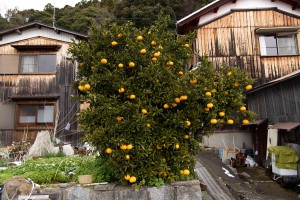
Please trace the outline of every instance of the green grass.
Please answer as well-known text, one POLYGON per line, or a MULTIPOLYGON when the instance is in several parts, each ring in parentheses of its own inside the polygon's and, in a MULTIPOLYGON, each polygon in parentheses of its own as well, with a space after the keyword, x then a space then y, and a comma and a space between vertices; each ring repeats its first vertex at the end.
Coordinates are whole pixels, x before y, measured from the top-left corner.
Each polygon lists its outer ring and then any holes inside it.
POLYGON ((110 168, 109 170, 107 165, 106 167, 106 162, 103 158, 87 157, 74 156, 70 157, 53 157, 45 158, 31 159, 27 161, 19 167, 11 167, 6 170, 0 172, 0 184, 6 180, 10 179, 14 176, 19 176, 32 179, 35 183, 42 184, 65 183, 70 181, 69 174, 70 172, 74 172, 74 181, 78 181, 77 180, 78 175, 87 174, 92 174, 95 182, 111 181, 115 171, 110 168))

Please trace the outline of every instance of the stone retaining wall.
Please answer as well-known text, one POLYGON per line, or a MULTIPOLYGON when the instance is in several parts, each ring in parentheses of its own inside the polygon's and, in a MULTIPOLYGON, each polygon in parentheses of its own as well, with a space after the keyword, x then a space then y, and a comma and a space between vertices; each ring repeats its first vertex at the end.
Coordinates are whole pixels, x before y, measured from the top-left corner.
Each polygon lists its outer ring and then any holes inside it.
MULTIPOLYGON (((38 195, 49 195, 50 200, 202 200, 202 195, 199 180, 193 180, 189 181, 183 181, 171 183, 164 186, 160 188, 154 187, 142 187, 139 191, 135 191, 132 187, 127 186, 120 186, 112 183, 100 185, 84 187, 80 186, 82 185, 59 184, 52 188, 46 188, 34 189, 33 196, 38 195)), ((5 193, 3 190, 2 200, 7 200, 5 193)))

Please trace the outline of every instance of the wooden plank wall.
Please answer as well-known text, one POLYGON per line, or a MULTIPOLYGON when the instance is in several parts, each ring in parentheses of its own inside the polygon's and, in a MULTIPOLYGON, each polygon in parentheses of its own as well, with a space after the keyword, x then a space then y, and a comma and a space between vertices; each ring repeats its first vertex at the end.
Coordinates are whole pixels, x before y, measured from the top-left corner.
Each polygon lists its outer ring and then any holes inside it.
MULTIPOLYGON (((7 101, 13 96, 59 96, 58 105, 59 115, 59 119, 57 131, 58 131, 57 136, 64 141, 74 143, 80 142, 80 137, 84 134, 77 130, 76 114, 79 110, 79 103, 75 101, 70 97, 78 91, 73 88, 73 82, 75 79, 75 65, 66 58, 67 56, 66 50, 70 44, 66 43, 44 38, 36 38, 20 41, 14 44, 24 45, 43 44, 58 44, 63 46, 58 52, 51 52, 31 51, 27 53, 55 53, 57 56, 57 61, 58 65, 56 74, 47 74, 30 75, 26 74, 10 75, 0 74, 0 102, 7 101), (66 130, 64 129, 68 122, 71 124, 70 129, 66 130)), ((14 141, 19 141, 23 138, 24 130, 1 130, 0 126, 0 145, 10 145, 14 141)), ((9 45, 2 45, 0 49, 0 54, 21 54, 9 45)), ((33 142, 38 131, 30 130, 29 133, 29 137, 33 142)))
POLYGON ((300 90, 299 92, 300 84, 300 77, 298 76, 291 79, 281 83, 275 84, 269 87, 253 93, 247 94, 248 106, 249 110, 253 111, 258 114, 258 118, 262 119, 264 118, 268 118, 270 123, 271 124, 279 122, 300 122, 300 90))
POLYGON ((255 10, 251 11, 235 11, 230 14, 210 23, 199 28, 197 32, 197 43, 200 56, 207 56, 213 62, 216 67, 223 65, 224 66, 236 66, 248 72, 251 76, 257 80, 256 85, 259 85, 278 78, 290 73, 300 68, 300 56, 292 56, 286 57, 282 56, 274 57, 261 57, 260 54, 259 38, 255 31, 258 28, 267 27, 296 26, 300 26, 300 19, 295 18, 273 10, 255 10))
POLYGON ((71 96, 77 93, 77 89, 74 88, 73 85, 75 78, 76 78, 75 67, 74 63, 65 58, 61 60, 60 66, 58 70, 58 82, 60 86, 59 110, 60 115, 59 116, 59 121, 57 130, 57 137, 62 140, 66 142, 70 142, 74 144, 80 143, 80 138, 82 137, 83 133, 77 130, 78 123, 77 122, 76 115, 80 110, 80 106, 79 102, 74 100, 71 96), (68 123, 70 123, 70 130, 65 130, 65 128, 68 123))

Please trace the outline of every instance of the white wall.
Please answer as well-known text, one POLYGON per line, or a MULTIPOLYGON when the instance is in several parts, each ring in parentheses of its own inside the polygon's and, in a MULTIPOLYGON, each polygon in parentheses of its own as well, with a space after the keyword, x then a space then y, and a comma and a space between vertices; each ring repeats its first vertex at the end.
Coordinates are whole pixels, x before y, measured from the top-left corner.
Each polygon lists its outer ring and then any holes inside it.
POLYGON ((299 9, 292 10, 292 6, 288 4, 284 3, 280 1, 271 2, 271 0, 239 0, 235 3, 230 2, 226 4, 225 4, 219 8, 217 13, 211 12, 206 14, 202 16, 201 17, 198 24, 199 26, 219 17, 230 12, 231 10, 238 9, 264 9, 275 8, 275 7, 279 10, 295 15, 300 16, 300 14, 299 9))
POLYGON ((252 137, 251 132, 245 131, 235 131, 231 132, 225 131, 227 132, 224 131, 220 132, 216 132, 212 135, 203 139, 203 143, 205 146, 212 147, 219 149, 225 148, 225 145, 229 148, 235 146, 241 149, 243 148, 243 143, 245 144, 245 148, 253 148, 252 137), (223 141, 224 138, 224 143, 223 141), (234 145, 233 143, 234 141, 234 145))

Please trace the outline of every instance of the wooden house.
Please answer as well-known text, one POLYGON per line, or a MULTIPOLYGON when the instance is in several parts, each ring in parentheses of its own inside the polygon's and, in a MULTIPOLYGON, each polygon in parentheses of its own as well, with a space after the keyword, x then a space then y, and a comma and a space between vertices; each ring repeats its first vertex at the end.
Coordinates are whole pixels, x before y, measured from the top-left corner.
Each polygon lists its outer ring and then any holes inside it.
POLYGON ((88 39, 86 35, 36 22, 32 22, 27 24, 1 31, 0 32, 0 146, 4 146, 11 145, 14 140, 16 142, 27 139, 33 142, 38 131, 43 130, 49 130, 56 133, 57 137, 64 141, 74 141, 78 139, 79 135, 77 129, 76 114, 79 110, 79 104, 70 97, 78 91, 73 88, 73 83, 76 77, 76 63, 71 62, 68 52, 68 47, 75 41, 88 39))
MULTIPOLYGON (((207 56, 213 63, 215 67, 224 66, 235 66, 247 72, 252 78, 256 79, 253 90, 247 92, 247 102, 248 108, 258 114, 258 121, 250 125, 250 129, 253 134, 253 140, 254 150, 263 156, 258 160, 262 163, 263 159, 266 155, 266 151, 268 132, 268 125, 274 125, 279 132, 279 136, 276 140, 275 144, 300 143, 300 134, 297 129, 300 125, 300 33, 300 2, 297 0, 217 0, 194 12, 180 20, 176 22, 178 34, 184 34, 190 31, 195 31, 195 35, 194 50, 198 52, 200 56, 207 56), (287 139, 293 131, 295 134, 292 141, 287 139)), ((194 62, 198 62, 195 58, 194 62)))

